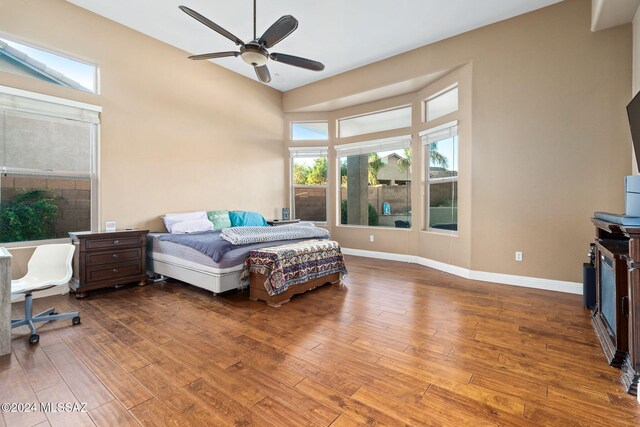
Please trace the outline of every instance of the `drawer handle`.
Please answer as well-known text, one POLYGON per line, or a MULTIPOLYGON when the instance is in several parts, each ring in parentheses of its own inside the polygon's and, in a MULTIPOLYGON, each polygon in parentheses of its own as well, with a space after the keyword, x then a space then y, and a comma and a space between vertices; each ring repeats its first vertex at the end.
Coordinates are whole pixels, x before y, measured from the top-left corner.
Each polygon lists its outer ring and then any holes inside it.
POLYGON ((113 254, 112 257, 115 258, 119 258, 119 255, 117 254, 113 254))
POLYGON ((115 240, 112 242, 116 245, 118 245, 120 243, 119 240, 115 240))
POLYGON ((115 273, 118 273, 118 269, 116 268, 115 267, 112 271, 115 273))

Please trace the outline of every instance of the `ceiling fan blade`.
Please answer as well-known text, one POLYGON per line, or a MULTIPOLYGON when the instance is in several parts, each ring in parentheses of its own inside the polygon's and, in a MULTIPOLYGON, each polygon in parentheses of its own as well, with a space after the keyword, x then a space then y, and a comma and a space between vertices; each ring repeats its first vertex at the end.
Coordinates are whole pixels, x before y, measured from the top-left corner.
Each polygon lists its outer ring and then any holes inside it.
POLYGON ((236 36, 231 33, 197 12, 185 6, 181 5, 179 9, 208 27, 234 42, 235 44, 243 46, 244 42, 236 36))
POLYGON ((298 26, 298 22, 296 18, 290 15, 285 15, 280 18, 266 30, 264 34, 260 38, 258 42, 266 48, 271 48, 292 33, 298 26))
POLYGON ((228 51, 226 52, 219 52, 203 54, 189 56, 188 58, 194 60, 202 60, 218 58, 227 57, 233 56, 236 57, 240 55, 240 52, 228 51))
POLYGON ((286 64, 315 71, 322 71, 325 67, 322 63, 312 60, 300 57, 279 53, 271 53, 269 56, 272 60, 286 64))
POLYGON ((269 71, 266 65, 261 65, 263 66, 258 66, 254 67, 257 76, 261 82, 265 83, 269 83, 271 80, 271 76, 269 71))

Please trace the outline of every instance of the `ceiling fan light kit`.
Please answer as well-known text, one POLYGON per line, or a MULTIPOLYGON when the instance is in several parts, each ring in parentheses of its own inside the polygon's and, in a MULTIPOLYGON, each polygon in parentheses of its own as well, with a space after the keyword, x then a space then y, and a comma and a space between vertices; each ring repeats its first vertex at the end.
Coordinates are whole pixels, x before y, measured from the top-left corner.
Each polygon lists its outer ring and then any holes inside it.
POLYGON ((240 57, 248 64, 255 66, 261 66, 266 64, 268 59, 268 53, 266 49, 262 48, 258 45, 247 44, 247 45, 241 47, 241 52, 240 57))
POLYGON ((269 59, 278 62, 314 71, 322 71, 326 67, 320 62, 296 56, 279 53, 270 53, 266 50, 271 48, 292 33, 298 26, 298 22, 295 17, 288 15, 283 16, 268 28, 262 36, 258 39, 256 35, 256 0, 252 3, 254 7, 253 26, 254 31, 253 40, 246 43, 236 36, 202 15, 186 6, 180 5, 179 9, 208 27, 240 46, 238 51, 217 52, 188 56, 193 60, 203 60, 234 56, 240 56, 244 62, 253 66, 259 80, 264 83, 269 83, 271 79, 270 73, 266 65, 269 59))

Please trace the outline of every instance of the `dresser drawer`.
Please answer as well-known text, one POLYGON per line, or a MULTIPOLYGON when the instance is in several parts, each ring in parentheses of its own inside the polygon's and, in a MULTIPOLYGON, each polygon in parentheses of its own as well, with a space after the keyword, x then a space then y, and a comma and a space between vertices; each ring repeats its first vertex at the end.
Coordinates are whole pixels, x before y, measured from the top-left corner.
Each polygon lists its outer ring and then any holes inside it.
POLYGON ((135 246, 139 246, 143 244, 142 236, 127 236, 125 237, 118 237, 103 239, 87 239, 85 242, 85 246, 86 250, 103 250, 116 249, 120 247, 135 246))
POLYGON ((118 263, 122 261, 136 260, 140 260, 142 251, 139 247, 134 249, 122 249, 105 252, 86 253, 85 258, 86 265, 89 266, 111 263, 118 263))
POLYGON ((113 264, 90 266, 86 266, 86 282, 92 282, 110 280, 142 274, 142 264, 140 260, 135 260, 135 261, 113 264))

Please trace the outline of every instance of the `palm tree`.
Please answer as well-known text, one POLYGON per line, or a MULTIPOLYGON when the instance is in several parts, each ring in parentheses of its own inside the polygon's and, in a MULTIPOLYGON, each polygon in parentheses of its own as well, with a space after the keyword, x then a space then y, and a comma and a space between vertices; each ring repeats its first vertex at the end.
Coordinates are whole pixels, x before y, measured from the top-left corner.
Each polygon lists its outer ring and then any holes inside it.
POLYGON ((379 157, 377 153, 370 153, 368 160, 368 185, 378 185, 379 183, 377 178, 377 174, 379 170, 383 165, 382 161, 379 157))
MULTIPOLYGON (((441 153, 437 151, 438 149, 437 142, 430 143, 429 154, 430 163, 441 166, 446 169, 448 166, 448 159, 441 153)), ((405 157, 401 158, 398 162, 399 167, 404 170, 409 170, 411 163, 411 149, 408 147, 404 149, 404 153, 405 157)))

